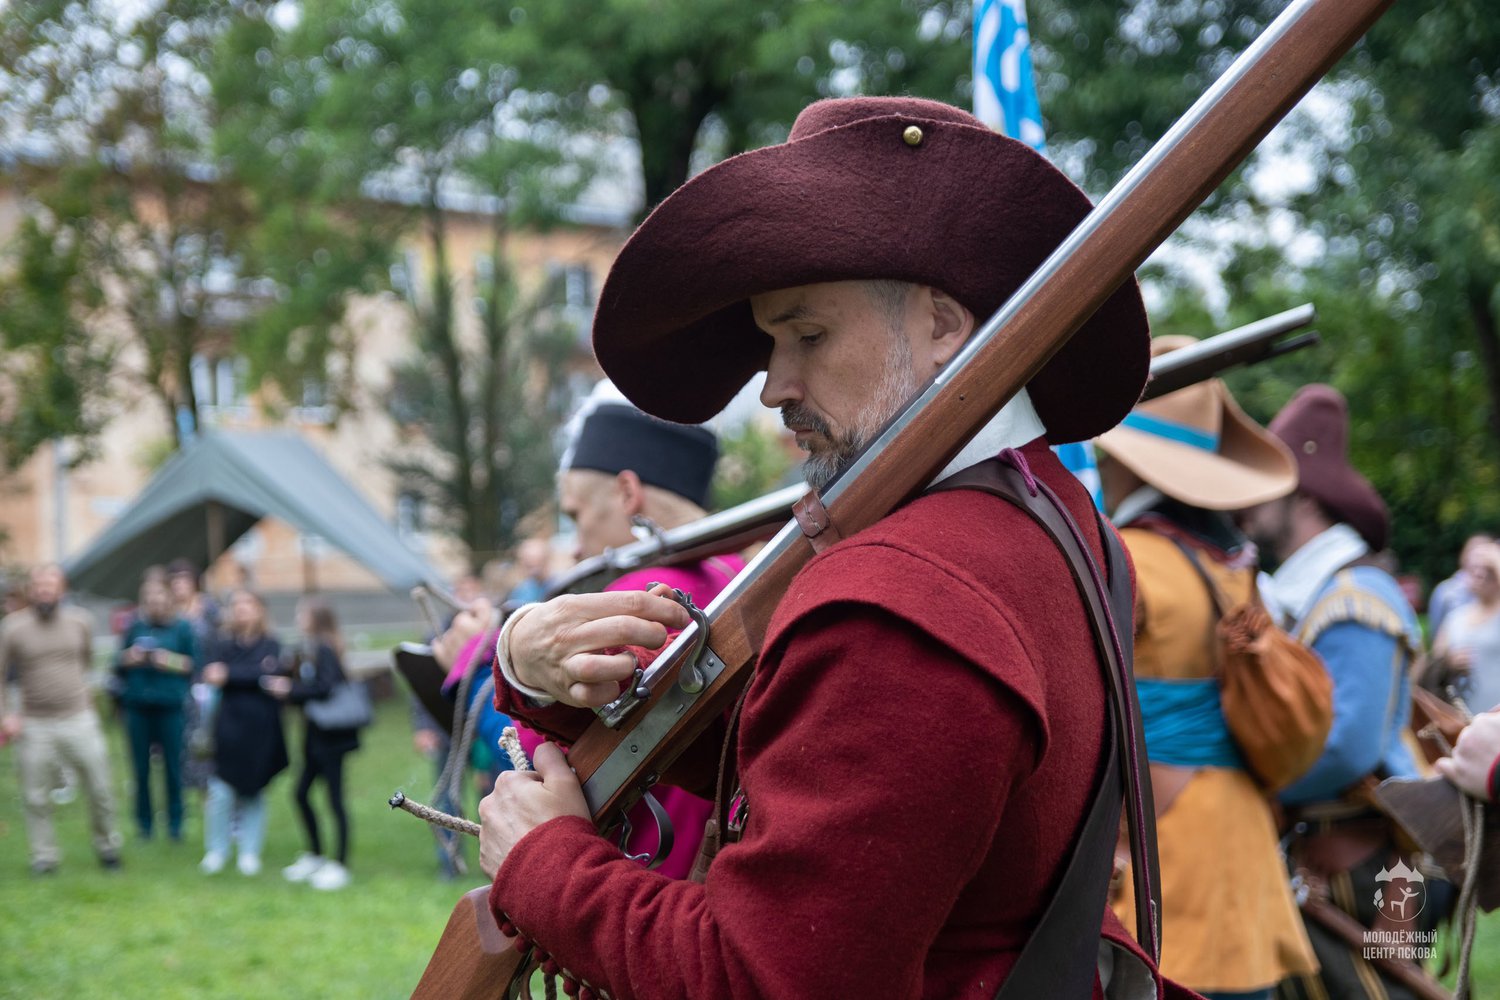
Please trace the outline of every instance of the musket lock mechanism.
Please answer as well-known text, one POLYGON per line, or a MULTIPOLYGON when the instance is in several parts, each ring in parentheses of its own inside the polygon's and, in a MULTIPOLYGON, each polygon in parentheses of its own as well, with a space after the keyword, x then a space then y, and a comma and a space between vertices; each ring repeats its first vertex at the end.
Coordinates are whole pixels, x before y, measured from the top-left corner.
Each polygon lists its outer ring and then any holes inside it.
MULTIPOLYGON (((695 629, 691 648, 685 656, 676 684, 685 694, 695 695, 703 691, 709 680, 700 662, 707 643, 709 627, 706 613, 695 605, 690 595, 679 589, 672 588, 672 596, 688 613, 695 629)), ((595 711, 599 719, 609 728, 616 728, 638 707, 651 697, 654 682, 659 674, 658 662, 647 671, 638 666, 625 692, 618 698, 595 711)), ((653 589, 659 584, 651 583, 647 589, 653 589)))

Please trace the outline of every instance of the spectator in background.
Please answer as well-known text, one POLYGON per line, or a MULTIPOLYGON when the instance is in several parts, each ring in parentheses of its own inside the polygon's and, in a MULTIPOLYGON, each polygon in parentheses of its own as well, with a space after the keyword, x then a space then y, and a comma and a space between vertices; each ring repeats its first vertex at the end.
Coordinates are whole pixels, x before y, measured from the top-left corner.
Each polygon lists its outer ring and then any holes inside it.
POLYGON ((280 645, 272 635, 264 602, 251 591, 240 589, 230 596, 227 632, 203 672, 204 681, 222 690, 214 721, 214 775, 209 778, 205 823, 206 852, 199 867, 213 875, 226 865, 232 833, 238 845, 237 866, 247 877, 259 873, 266 818, 263 791, 267 784, 289 764, 280 715, 280 703, 266 687, 280 667, 280 645))
POLYGON ((114 668, 121 681, 120 694, 131 751, 136 790, 136 818, 142 838, 151 839, 155 816, 150 787, 152 747, 160 746, 166 797, 169 836, 174 842, 181 839, 184 813, 182 794, 183 737, 186 704, 196 662, 196 642, 191 625, 178 614, 164 577, 148 575, 141 585, 138 614, 124 634, 114 668))
POLYGON ((88 683, 92 649, 92 621, 86 612, 65 603, 66 579, 61 567, 47 564, 31 571, 28 606, 0 621, 0 662, 15 668, 19 689, 18 704, 11 693, 0 688, 0 731, 16 743, 32 872, 40 875, 54 872, 61 859, 52 820, 53 790, 59 765, 69 766, 80 776, 90 809, 94 850, 105 869, 119 868, 121 838, 116 828, 114 802, 105 742, 88 683))
POLYGON ((1470 566, 1474 552, 1483 545, 1494 543, 1493 536, 1477 532, 1466 540, 1461 550, 1459 566, 1452 576, 1438 583, 1434 588, 1428 603, 1428 634, 1435 640, 1444 622, 1452 612, 1469 603, 1474 596, 1470 586, 1470 566))
MULTIPOLYGON (((281 872, 288 881, 305 882, 319 890, 339 890, 351 881, 347 868, 349 825, 343 794, 344 756, 360 747, 357 729, 325 729, 304 711, 305 727, 303 764, 295 795, 309 849, 281 872), (335 822, 335 853, 325 856, 317 818, 311 806, 310 795, 313 784, 320 779, 324 783, 335 822)), ((297 623, 303 639, 291 665, 291 676, 266 677, 265 684, 272 694, 301 705, 325 699, 347 679, 342 662, 343 643, 332 607, 320 600, 304 599, 297 607, 297 623)))
MULTIPOLYGON (((185 559, 175 559, 167 566, 167 580, 177 612, 188 623, 193 631, 199 676, 207 658, 213 655, 219 644, 221 610, 215 600, 200 591, 200 576, 194 564, 185 559)), ((184 723, 182 781, 186 788, 205 789, 212 772, 212 711, 217 702, 217 690, 206 684, 192 684, 192 695, 187 706, 184 723)))
POLYGON ((1500 704, 1500 546, 1492 542, 1481 542, 1472 546, 1466 545, 1463 571, 1469 599, 1446 617, 1434 640, 1432 661, 1428 669, 1435 671, 1441 688, 1452 684, 1473 713, 1484 712, 1500 704))
POLYGON ((184 559, 178 559, 171 562, 167 568, 167 580, 178 615, 189 623, 193 631, 198 649, 205 654, 214 648, 212 640, 217 638, 220 626, 221 610, 216 602, 200 590, 199 573, 192 563, 184 559))
POLYGON ((535 603, 546 596, 546 584, 550 574, 550 546, 546 539, 530 538, 521 542, 516 551, 517 567, 524 576, 509 593, 507 600, 517 604, 535 603))

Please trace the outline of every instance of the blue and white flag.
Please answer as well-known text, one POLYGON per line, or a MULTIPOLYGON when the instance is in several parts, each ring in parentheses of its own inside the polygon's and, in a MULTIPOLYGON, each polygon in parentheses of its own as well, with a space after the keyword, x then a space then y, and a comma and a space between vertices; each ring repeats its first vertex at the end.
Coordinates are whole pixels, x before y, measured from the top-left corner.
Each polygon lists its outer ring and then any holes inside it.
MULTIPOLYGON (((974 10, 974 51, 973 66, 974 114, 983 122, 1003 134, 1019 139, 1039 151, 1045 152, 1045 137, 1033 71, 1024 0, 976 0, 974 10)), ((1079 442, 1054 447, 1061 461, 1083 484, 1102 510, 1103 500, 1100 479, 1091 443, 1079 442)))
POLYGON ((974 113, 981 121, 1002 133, 1021 140, 1040 151, 1045 149, 1045 139, 1032 65, 1024 0, 976 0, 974 11, 974 62, 973 67, 974 113))

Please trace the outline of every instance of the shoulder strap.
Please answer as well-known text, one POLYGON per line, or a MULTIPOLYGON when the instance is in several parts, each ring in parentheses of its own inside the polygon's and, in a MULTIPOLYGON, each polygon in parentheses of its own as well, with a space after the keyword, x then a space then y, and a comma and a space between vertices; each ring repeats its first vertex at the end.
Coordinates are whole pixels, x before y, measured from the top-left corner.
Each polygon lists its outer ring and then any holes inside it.
POLYGON ((1225 615, 1228 602, 1224 598, 1223 594, 1216 582, 1212 579, 1191 547, 1177 538, 1171 536, 1171 540, 1195 571, 1207 589, 1217 618, 1222 619, 1225 615))
POLYGON ((1108 591, 1075 523, 1053 491, 1030 475, 1021 456, 1009 450, 1001 455, 1010 461, 992 459, 967 468, 935 485, 930 492, 967 488, 990 493, 1019 507, 1050 536, 1066 558, 1089 617, 1097 651, 1106 669, 1108 691, 1105 763, 1094 800, 1053 899, 997 995, 997 1000, 1037 996, 1091 997, 1097 963, 1098 938, 1108 891, 1123 786, 1128 809, 1137 917, 1137 940, 1154 961, 1159 957, 1160 918, 1159 877, 1149 777, 1142 763, 1146 759, 1138 705, 1129 678, 1134 632, 1115 628, 1114 621, 1132 621, 1133 599, 1123 548, 1115 532, 1096 514, 1097 525, 1107 557, 1108 591))

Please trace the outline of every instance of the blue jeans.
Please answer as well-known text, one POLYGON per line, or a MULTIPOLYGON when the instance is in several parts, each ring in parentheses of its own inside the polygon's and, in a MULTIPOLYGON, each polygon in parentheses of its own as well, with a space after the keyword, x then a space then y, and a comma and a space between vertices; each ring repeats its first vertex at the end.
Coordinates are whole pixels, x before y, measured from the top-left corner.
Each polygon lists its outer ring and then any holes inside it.
POLYGON ((1206 1000, 1271 1000, 1274 990, 1269 989, 1247 992, 1236 992, 1232 993, 1220 992, 1202 994, 1206 1000))
POLYGON ((237 842, 239 857, 253 856, 259 857, 264 840, 266 821, 266 808, 263 794, 242 797, 231 786, 215 776, 209 778, 205 817, 205 841, 207 853, 227 858, 232 831, 237 842))

